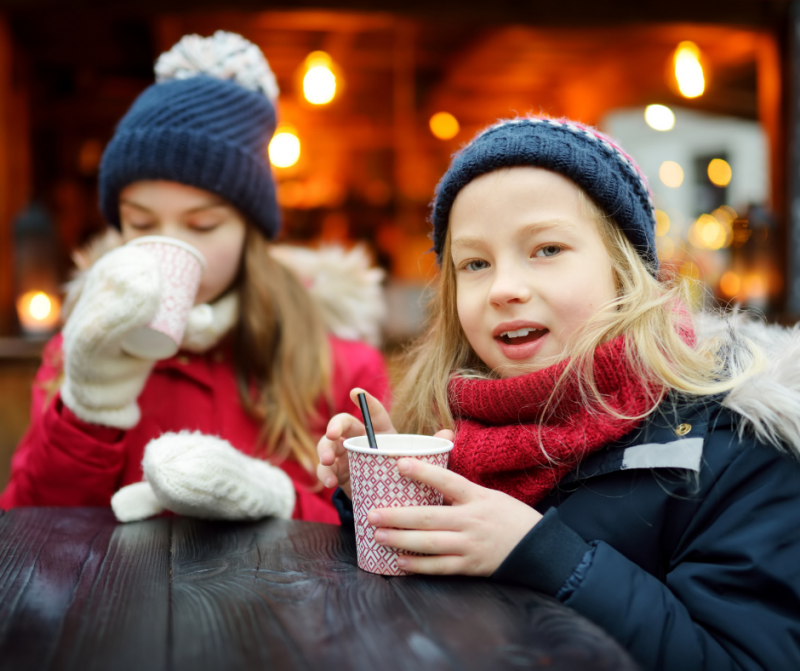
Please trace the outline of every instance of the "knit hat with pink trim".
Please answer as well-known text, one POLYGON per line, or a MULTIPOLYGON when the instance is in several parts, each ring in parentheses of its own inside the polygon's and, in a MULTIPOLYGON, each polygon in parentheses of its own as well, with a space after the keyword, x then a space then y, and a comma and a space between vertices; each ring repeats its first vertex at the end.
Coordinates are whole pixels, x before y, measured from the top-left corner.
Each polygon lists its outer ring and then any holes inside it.
POLYGON ((646 178, 634 161, 611 138, 588 126, 568 120, 533 116, 499 122, 483 131, 455 155, 449 168, 437 186, 432 212, 434 250, 440 265, 451 208, 460 190, 478 176, 503 168, 521 166, 541 167, 562 174, 574 182, 594 200, 599 207, 617 223, 655 275, 659 266, 655 248, 655 210, 646 178))

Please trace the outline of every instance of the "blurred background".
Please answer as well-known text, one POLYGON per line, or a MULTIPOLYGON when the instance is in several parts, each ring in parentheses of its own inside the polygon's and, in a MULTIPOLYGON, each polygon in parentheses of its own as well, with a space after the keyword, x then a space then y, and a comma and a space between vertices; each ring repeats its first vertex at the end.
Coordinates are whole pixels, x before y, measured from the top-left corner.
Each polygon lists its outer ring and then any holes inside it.
POLYGON ((658 210, 658 250, 666 268, 697 280, 696 301, 709 306, 738 304, 760 311, 770 320, 791 323, 800 315, 800 198, 798 126, 800 3, 783 0, 677 0, 658 4, 627 1, 544 3, 403 0, 298 2, 142 0, 127 2, 0 1, 0 488, 5 484, 9 457, 27 424, 29 390, 43 341, 57 329, 62 285, 71 271, 70 252, 106 227, 97 208, 97 169, 105 145, 133 99, 153 81, 152 67, 156 57, 188 32, 207 36, 220 29, 238 32, 261 47, 278 78, 280 125, 269 151, 284 216, 283 241, 312 246, 365 244, 387 273, 388 318, 384 344, 389 355, 420 331, 435 264, 428 236, 428 204, 453 152, 493 120, 532 112, 569 117, 598 127, 616 137, 647 173, 658 210))

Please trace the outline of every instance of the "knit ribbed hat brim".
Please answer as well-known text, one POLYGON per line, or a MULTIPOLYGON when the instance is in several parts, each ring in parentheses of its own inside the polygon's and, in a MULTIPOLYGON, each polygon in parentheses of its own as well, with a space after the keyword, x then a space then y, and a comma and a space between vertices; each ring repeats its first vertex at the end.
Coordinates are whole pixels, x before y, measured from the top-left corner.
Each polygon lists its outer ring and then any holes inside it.
POLYGON ((274 182, 263 158, 254 156, 240 147, 201 132, 164 128, 119 132, 108 146, 107 156, 121 155, 127 157, 125 162, 110 161, 101 168, 101 209, 108 222, 119 228, 119 194, 125 186, 140 180, 160 180, 175 181, 217 194, 233 205, 249 220, 258 225, 269 238, 275 237, 280 227, 274 182))

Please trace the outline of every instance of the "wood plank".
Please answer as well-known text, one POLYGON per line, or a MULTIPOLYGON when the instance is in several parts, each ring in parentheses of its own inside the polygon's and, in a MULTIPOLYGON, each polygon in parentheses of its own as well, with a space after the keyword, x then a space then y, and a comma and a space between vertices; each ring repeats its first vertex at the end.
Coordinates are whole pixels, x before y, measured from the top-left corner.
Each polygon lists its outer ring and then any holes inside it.
POLYGON ((415 615, 421 627, 431 639, 447 641, 452 654, 467 669, 495 669, 523 667, 557 669, 583 669, 621 671, 638 668, 619 645, 601 629, 553 599, 516 586, 462 577, 435 578, 412 576, 392 580, 392 586, 415 615))
POLYGON ((10 510, 0 521, 0 669, 47 669, 57 646, 67 611, 95 544, 101 545, 112 531, 106 519, 99 520, 95 511, 77 510, 65 515, 58 511, 42 508, 10 510))
POLYGON ((173 668, 245 670, 253 668, 312 669, 392 670, 397 669, 461 669, 444 651, 432 655, 430 647, 418 650, 409 647, 408 641, 426 637, 387 579, 357 570, 354 543, 336 526, 275 520, 252 524, 209 523, 177 519, 173 531, 173 587, 172 596, 173 668))
POLYGON ((23 508, 12 510, 0 520, 0 669, 12 669, 165 669, 167 664, 169 579, 169 519, 159 519, 137 524, 118 525, 109 509, 67 509, 23 508))
POLYGON ((524 666, 553 669, 632 669, 636 666, 610 637, 563 605, 525 589, 475 579, 420 577, 387 578, 357 570, 353 536, 334 526, 273 520, 252 524, 208 523, 176 519, 173 534, 173 590, 172 595, 173 667, 199 669, 226 668, 337 669, 393 671, 403 669, 509 669, 524 666))

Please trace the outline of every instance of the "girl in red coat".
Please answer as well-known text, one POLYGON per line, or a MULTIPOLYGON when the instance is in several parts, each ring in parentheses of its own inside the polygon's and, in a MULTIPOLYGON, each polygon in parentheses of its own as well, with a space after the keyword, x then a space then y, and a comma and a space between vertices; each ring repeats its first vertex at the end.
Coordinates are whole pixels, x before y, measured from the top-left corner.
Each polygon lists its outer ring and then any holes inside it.
POLYGON ((117 244, 95 261, 81 257, 88 269, 72 289, 69 315, 62 333, 47 345, 34 388, 32 423, 13 458, 10 482, 0 497, 0 506, 112 506, 120 521, 138 520, 165 510, 209 518, 244 519, 271 515, 329 522, 337 521, 329 493, 315 481, 316 443, 330 417, 348 407, 347 391, 362 379, 379 399, 387 394, 387 375, 380 353, 365 344, 328 334, 329 328, 347 336, 374 336, 374 322, 380 311, 379 279, 359 253, 295 254, 283 249, 280 262, 268 241, 279 232, 279 212, 265 148, 275 129, 276 81, 260 50, 236 34, 218 33, 211 38, 186 37, 157 61, 157 83, 143 92, 120 123, 105 152, 99 175, 102 213, 126 242, 143 235, 168 236, 192 244, 208 261, 178 356, 156 363, 124 353, 119 344, 127 334, 153 320, 163 287, 156 262, 144 248, 117 244), (340 299, 338 306, 323 305, 326 295, 340 299), (325 283, 315 284, 315 275, 325 275, 325 283))

